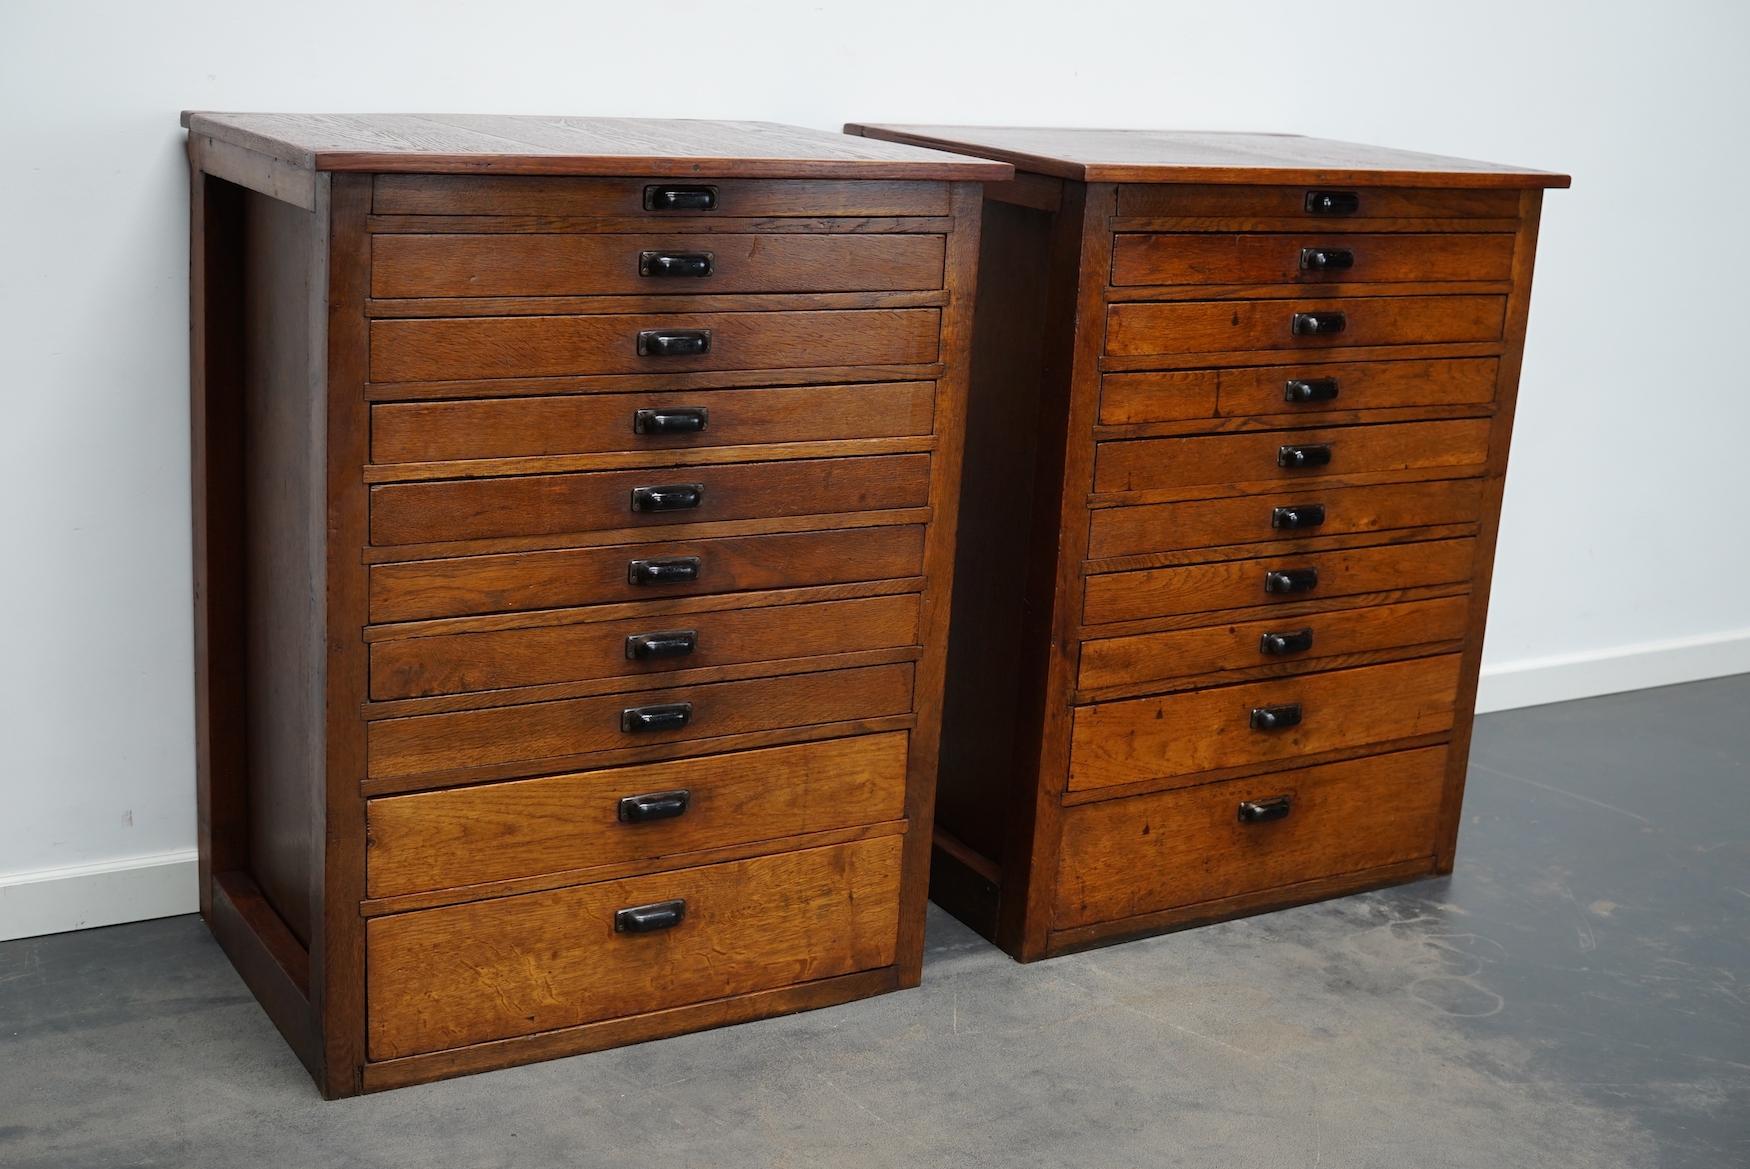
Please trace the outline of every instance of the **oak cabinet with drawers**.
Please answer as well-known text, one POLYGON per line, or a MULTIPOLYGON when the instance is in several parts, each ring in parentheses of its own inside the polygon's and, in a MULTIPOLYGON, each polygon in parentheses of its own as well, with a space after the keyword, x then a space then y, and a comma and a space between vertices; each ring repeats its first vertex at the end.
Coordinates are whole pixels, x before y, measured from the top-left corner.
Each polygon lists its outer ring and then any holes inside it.
POLYGON ((1007 164, 766 124, 534 118, 187 114, 193 182, 193 395, 201 906, 215 934, 324 1092, 333 1097, 757 1018, 911 986, 919 980, 981 182, 1010 177, 1007 164))
POLYGON ((1022 960, 1451 870, 1490 578, 1543 189, 1568 185, 1561 175, 1292 136, 866 125, 851 134, 1013 162, 1017 178, 987 187, 931 895, 1022 960))

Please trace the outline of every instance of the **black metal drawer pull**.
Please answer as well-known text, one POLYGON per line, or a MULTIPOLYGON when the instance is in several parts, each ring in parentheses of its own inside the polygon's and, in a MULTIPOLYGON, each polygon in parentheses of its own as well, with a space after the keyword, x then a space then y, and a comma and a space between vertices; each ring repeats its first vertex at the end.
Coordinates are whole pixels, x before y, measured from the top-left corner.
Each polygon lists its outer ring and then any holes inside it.
POLYGON ((1305 271, 1334 271, 1351 269, 1354 264, 1354 254, 1352 250, 1344 248, 1303 248, 1300 253, 1300 268, 1305 271))
POLYGON ((1279 446, 1277 462, 1278 467, 1293 469, 1329 466, 1332 460, 1333 450, 1332 444, 1296 444, 1279 446))
POLYGON ((617 818, 621 823, 635 824, 677 818, 687 811, 690 801, 690 791, 685 789, 622 797, 618 802, 617 818))
POLYGON ((701 561, 699 557, 677 557, 662 559, 635 559, 628 563, 628 580, 630 584, 639 586, 694 582, 700 577, 701 561))
POLYGON ((716 210, 718 205, 718 187, 709 185, 649 185, 644 188, 643 197, 644 210, 706 212, 716 210))
POLYGON ((708 407, 676 407, 669 408, 637 409, 633 415, 633 433, 643 435, 665 435, 704 432, 708 427, 708 407))
POLYGON ((1272 528, 1282 530, 1302 530, 1320 527, 1326 520, 1326 511, 1324 505, 1315 503, 1290 505, 1272 508, 1272 528))
POLYGON ((1262 635, 1260 641, 1260 652, 1267 656, 1281 656, 1308 651, 1313 647, 1314 631, 1309 627, 1292 633, 1282 632, 1270 632, 1262 635))
POLYGON ((639 256, 639 276, 652 278, 707 277, 713 274, 714 254, 710 252, 680 252, 640 251, 639 256))
POLYGON ((689 724, 693 713, 693 703, 683 702, 623 709, 621 716, 621 730, 625 733, 644 733, 681 730, 689 724))
POLYGON ((658 357, 686 357, 703 355, 711 350, 711 331, 703 329, 677 329, 673 330, 642 330, 637 335, 636 351, 639 356, 658 357))
POLYGON ((631 511, 639 513, 651 513, 695 509, 701 505, 703 497, 703 485, 696 483, 638 487, 631 491, 631 511))
POLYGON ((642 661, 663 658, 688 656, 696 651, 698 643, 697 631, 691 630, 680 630, 631 635, 626 638, 625 653, 627 659, 642 661))
POLYGON ((672 928, 680 924, 685 917, 685 899, 676 899, 620 909, 614 914, 614 929, 616 933, 638 934, 655 932, 672 928))
POLYGON ((1318 586, 1318 571, 1312 568, 1268 570, 1265 575, 1265 592, 1272 594, 1287 594, 1311 591, 1318 586))
POLYGON ((1289 379, 1285 385, 1284 401, 1294 403, 1325 402, 1335 400, 1339 395, 1339 381, 1333 377, 1320 379, 1289 379))
POLYGON ((1291 801, 1288 795, 1257 800, 1240 802, 1238 806, 1238 819, 1242 824, 1262 823, 1286 819, 1291 813, 1291 801))
POLYGON ((1343 333, 1346 329, 1346 313, 1332 311, 1315 313, 1293 313, 1291 320, 1291 333, 1295 336, 1330 336, 1343 333))
POLYGON ((1300 725, 1302 718, 1302 706, 1298 703, 1255 708, 1250 712, 1249 725, 1253 730, 1266 731, 1284 730, 1300 725))
POLYGON ((1304 207, 1308 214, 1333 216, 1355 214, 1359 209, 1359 196, 1357 192, 1349 191, 1323 191, 1313 190, 1306 193, 1304 207))

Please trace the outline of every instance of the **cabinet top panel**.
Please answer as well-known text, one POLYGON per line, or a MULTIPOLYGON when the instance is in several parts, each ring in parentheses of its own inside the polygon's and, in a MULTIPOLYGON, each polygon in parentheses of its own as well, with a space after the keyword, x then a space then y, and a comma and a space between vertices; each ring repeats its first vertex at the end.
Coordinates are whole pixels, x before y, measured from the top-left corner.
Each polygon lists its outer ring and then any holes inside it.
POLYGON ((642 175, 721 177, 961 180, 1001 180, 1013 173, 1006 164, 873 139, 765 122, 495 115, 226 113, 187 111, 181 117, 190 134, 204 136, 302 168, 327 171, 607 176, 642 175))
POLYGON ((1088 182, 1281 184, 1334 183, 1493 188, 1568 187, 1571 180, 1565 175, 1506 165, 1294 135, 1253 133, 850 123, 847 134, 968 153, 1015 164, 1019 170, 1088 182))

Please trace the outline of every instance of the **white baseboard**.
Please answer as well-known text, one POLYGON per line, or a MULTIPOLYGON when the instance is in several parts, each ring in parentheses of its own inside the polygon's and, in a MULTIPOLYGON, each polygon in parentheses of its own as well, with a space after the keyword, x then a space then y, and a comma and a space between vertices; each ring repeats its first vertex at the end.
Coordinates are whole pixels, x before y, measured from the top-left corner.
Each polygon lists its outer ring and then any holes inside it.
MULTIPOLYGON (((194 912, 198 909, 196 850, 188 849, 99 863, 0 876, 0 941, 194 912)), ((1702 637, 1632 645, 1582 654, 1556 656, 1485 665, 1479 687, 1478 712, 1499 711, 1750 672, 1750 628, 1702 637)))
POLYGON ((1750 628, 1696 637, 1626 645, 1599 651, 1491 664, 1485 661, 1480 677, 1477 706, 1478 713, 1520 708, 1746 673, 1750 673, 1750 628))
POLYGON ((193 848, 158 854, 124 858, 101 863, 0 875, 0 941, 195 912, 198 908, 197 853, 193 848))

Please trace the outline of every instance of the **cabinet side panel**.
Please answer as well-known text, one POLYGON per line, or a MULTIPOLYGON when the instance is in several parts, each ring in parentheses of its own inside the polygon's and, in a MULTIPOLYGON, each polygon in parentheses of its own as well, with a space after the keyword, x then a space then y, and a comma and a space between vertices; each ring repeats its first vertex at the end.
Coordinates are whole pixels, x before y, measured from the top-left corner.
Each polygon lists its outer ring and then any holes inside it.
POLYGON ((1051 215, 1006 203, 985 203, 962 480, 936 815, 936 827, 992 863, 1002 856, 1005 807, 1016 784, 1030 788, 1030 777, 1015 775, 1019 682, 1023 664, 1024 579, 1027 573, 1051 215))
POLYGON ((298 207, 246 191, 242 307, 244 341, 242 468, 246 672, 244 691, 250 870, 268 903, 307 948, 313 919, 311 889, 319 848, 315 826, 320 823, 323 529, 321 410, 311 371, 308 305, 311 299, 313 214, 298 207))

